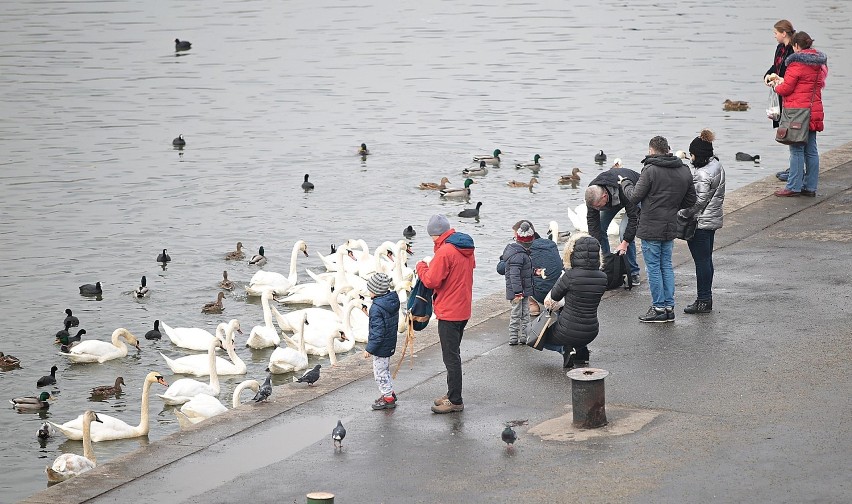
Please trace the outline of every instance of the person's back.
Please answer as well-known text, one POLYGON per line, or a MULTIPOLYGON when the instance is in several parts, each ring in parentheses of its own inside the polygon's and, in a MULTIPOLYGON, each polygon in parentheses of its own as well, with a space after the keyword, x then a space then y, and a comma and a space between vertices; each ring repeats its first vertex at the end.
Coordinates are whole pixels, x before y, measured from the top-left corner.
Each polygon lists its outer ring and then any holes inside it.
POLYGON ((677 156, 668 153, 664 154, 649 154, 643 161, 644 167, 637 183, 630 189, 625 188, 625 192, 634 203, 641 203, 642 207, 637 233, 639 239, 667 241, 675 239, 677 230, 677 210, 689 207, 694 204, 696 198, 690 169, 677 156))
POLYGON ((533 240, 530 249, 531 262, 533 271, 543 270, 544 277, 537 275, 533 275, 533 292, 532 296, 539 304, 543 303, 545 298, 557 281, 563 268, 563 264, 559 252, 557 244, 553 241, 549 239, 539 237, 533 240))

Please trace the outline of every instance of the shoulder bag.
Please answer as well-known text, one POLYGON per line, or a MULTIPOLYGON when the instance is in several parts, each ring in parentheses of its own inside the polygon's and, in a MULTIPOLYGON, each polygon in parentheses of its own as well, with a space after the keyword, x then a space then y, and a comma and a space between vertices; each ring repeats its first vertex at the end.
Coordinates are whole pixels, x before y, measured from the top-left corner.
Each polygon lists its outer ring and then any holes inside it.
POLYGON ((819 84, 818 79, 814 86, 809 106, 806 108, 782 108, 779 125, 776 131, 776 141, 783 144, 790 145, 802 145, 806 144, 808 140, 811 111, 816 89, 819 84))

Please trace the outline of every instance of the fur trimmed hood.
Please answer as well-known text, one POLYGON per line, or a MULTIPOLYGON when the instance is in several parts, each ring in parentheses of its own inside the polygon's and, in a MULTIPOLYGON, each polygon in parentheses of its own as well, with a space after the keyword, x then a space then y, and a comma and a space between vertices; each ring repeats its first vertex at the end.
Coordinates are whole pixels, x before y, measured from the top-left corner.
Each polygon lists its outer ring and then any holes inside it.
POLYGON ((827 56, 823 53, 814 49, 806 49, 792 54, 786 58, 786 65, 788 66, 792 63, 796 62, 814 66, 821 66, 827 64, 827 56))
POLYGON ((583 232, 579 232, 571 235, 567 243, 563 252, 562 257, 565 269, 579 268, 582 269, 600 269, 603 259, 601 253, 601 248, 598 240, 583 232), (575 250, 578 252, 576 255, 575 250))

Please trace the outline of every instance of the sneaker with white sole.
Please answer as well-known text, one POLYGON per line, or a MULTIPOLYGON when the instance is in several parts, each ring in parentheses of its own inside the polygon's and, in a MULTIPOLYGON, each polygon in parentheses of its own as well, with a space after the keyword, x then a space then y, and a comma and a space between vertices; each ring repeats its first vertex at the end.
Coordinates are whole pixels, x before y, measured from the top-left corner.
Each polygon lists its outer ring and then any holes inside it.
POLYGON ((658 307, 651 306, 648 310, 646 314, 638 317, 641 322, 650 323, 664 323, 669 321, 666 309, 663 307, 658 308, 658 307))

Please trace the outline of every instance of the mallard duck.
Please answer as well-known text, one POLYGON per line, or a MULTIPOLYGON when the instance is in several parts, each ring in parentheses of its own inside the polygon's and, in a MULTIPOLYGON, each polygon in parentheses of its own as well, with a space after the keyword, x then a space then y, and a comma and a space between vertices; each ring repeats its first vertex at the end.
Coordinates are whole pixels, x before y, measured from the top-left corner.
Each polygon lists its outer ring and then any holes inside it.
POLYGON ((440 193, 441 197, 454 197, 466 198, 470 196, 471 192, 470 185, 476 183, 471 179, 469 178, 464 181, 464 188, 446 188, 441 190, 440 193))
POLYGON ((245 254, 242 250, 243 245, 242 242, 237 242, 236 246, 236 250, 230 252, 225 255, 225 260, 240 260, 245 258, 245 254))
POLYGON ((760 155, 755 155, 753 156, 743 152, 737 152, 735 155, 736 160, 741 161, 752 161, 756 163, 759 163, 760 157, 760 155))
POLYGON ((218 284, 220 288, 227 290, 233 290, 235 286, 233 282, 228 279, 228 273, 226 269, 224 272, 223 270, 223 278, 218 284))
POLYGON ((310 182, 309 181, 309 174, 305 174, 303 184, 302 182, 301 187, 305 192, 312 191, 314 188, 314 184, 310 182))
POLYGON ((560 176, 558 183, 561 184, 569 184, 576 183, 580 181, 580 177, 577 173, 582 173, 581 169, 576 167, 572 169, 572 175, 564 175, 560 176))
POLYGON ((536 170, 540 169, 540 165, 539 161, 542 157, 538 154, 535 154, 534 158, 532 163, 518 163, 514 166, 519 169, 526 168, 536 170))
POLYGON ((141 285, 134 291, 134 295, 138 298, 143 298, 149 296, 149 290, 147 286, 147 281, 145 276, 142 276, 141 281, 141 285))
POLYGON ((502 153, 500 149, 495 149, 491 155, 484 155, 474 156, 473 159, 474 162, 480 162, 484 161, 486 164, 493 165, 499 165, 501 161, 499 157, 502 153))
POLYGON ((186 145, 186 141, 183 139, 182 134, 177 137, 173 139, 172 145, 176 147, 183 147, 186 145))
POLYGON ((65 324, 64 329, 58 331, 55 335, 56 340, 59 341, 63 338, 68 338, 70 335, 69 330, 71 326, 70 322, 66 321, 65 324))
POLYGON ((178 51, 185 51, 191 49, 191 42, 184 40, 182 41, 177 38, 175 40, 175 50, 178 51))
POLYGON ((64 323, 70 323, 70 327, 75 327, 79 326, 79 319, 75 316, 73 316, 72 311, 71 309, 67 309, 65 310, 66 316, 64 320, 64 323))
POLYGON ((467 168, 462 171, 462 174, 466 176, 476 176, 487 175, 488 171, 485 161, 480 161, 479 168, 467 168))
POLYGON ((507 181, 507 186, 520 188, 521 187, 528 188, 532 188, 534 184, 539 183, 537 177, 532 177, 528 183, 513 180, 508 182, 507 181))
POLYGON ((52 366, 50 371, 50 375, 46 375, 42 377, 37 380, 37 387, 42 387, 44 386, 56 384, 56 372, 58 369, 56 365, 52 366))
POLYGON ((84 284, 79 287, 80 294, 84 296, 98 296, 102 295, 102 286, 100 282, 96 282, 96 284, 84 284))
POLYGON ((428 182, 421 182, 418 189, 425 190, 441 190, 447 188, 450 182, 447 177, 442 177, 440 183, 428 182))
POLYGON ((218 314, 222 313, 224 309, 223 302, 225 295, 223 292, 219 292, 216 301, 207 303, 202 307, 201 312, 208 314, 218 314))
POLYGON ((260 246, 257 254, 253 255, 248 264, 252 265, 263 266, 267 263, 267 259, 264 254, 265 254, 264 247, 260 246))
POLYGON ((20 364, 20 359, 11 355, 7 355, 0 351, 0 366, 5 368, 19 366, 20 364))
POLYGON ((71 454, 62 454, 57 457, 51 466, 46 466, 45 471, 49 482, 61 482, 88 471, 94 468, 97 463, 92 446, 91 427, 92 422, 102 423, 102 421, 95 412, 88 410, 83 415, 82 433, 83 445, 83 455, 71 454))
POLYGON ((596 163, 601 164, 607 161, 607 157, 603 150, 600 150, 598 154, 595 155, 594 159, 596 163))
POLYGON ((404 237, 409 239, 414 237, 415 235, 416 237, 416 232, 413 227, 410 225, 403 230, 403 235, 404 237))
POLYGON ((723 109, 726 111, 744 111, 748 110, 749 106, 748 102, 744 101, 733 101, 727 98, 723 103, 723 109))
POLYGON ((52 398, 51 394, 47 392, 41 392, 38 397, 29 396, 27 397, 19 397, 9 400, 15 409, 32 411, 37 410, 45 410, 49 408, 49 402, 52 398))
POLYGON ((122 376, 116 378, 114 385, 110 386, 100 386, 92 388, 90 395, 94 397, 113 396, 122 393, 122 389, 121 386, 126 384, 125 383, 122 376))
POLYGON ((162 335, 159 329, 160 322, 159 320, 155 320, 153 329, 149 331, 144 335, 145 339, 150 340, 158 340, 162 338, 162 335))
POLYGON ((157 262, 164 263, 169 262, 172 260, 171 259, 167 252, 167 249, 163 249, 163 251, 159 254, 157 258, 157 262))
POLYGON ((370 152, 365 143, 362 143, 357 153, 361 156, 366 156, 370 154, 370 152))
POLYGON ((60 343, 58 344, 64 345, 73 346, 73 344, 82 341, 82 335, 86 334, 86 329, 80 329, 75 336, 65 335, 59 337, 55 343, 60 343))
POLYGON ((465 209, 457 214, 459 217, 474 218, 479 218, 480 208, 482 206, 482 202, 477 202, 476 207, 471 209, 465 209))

